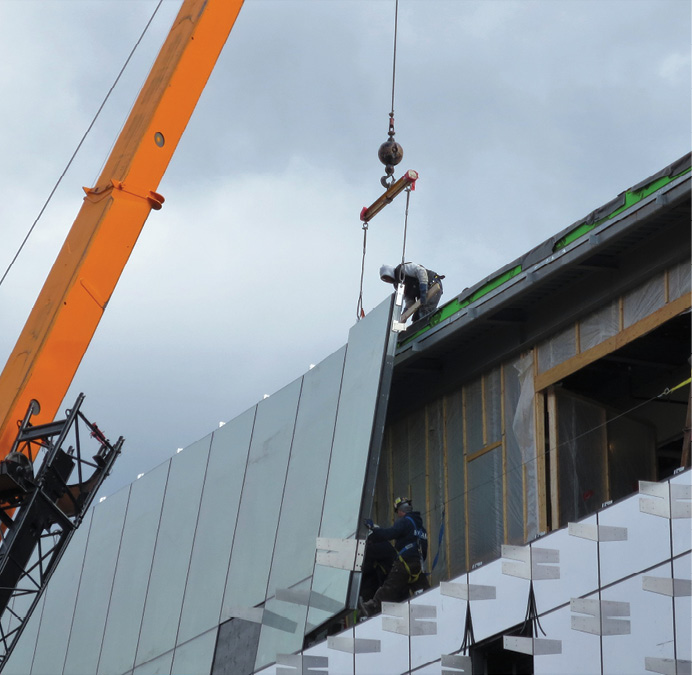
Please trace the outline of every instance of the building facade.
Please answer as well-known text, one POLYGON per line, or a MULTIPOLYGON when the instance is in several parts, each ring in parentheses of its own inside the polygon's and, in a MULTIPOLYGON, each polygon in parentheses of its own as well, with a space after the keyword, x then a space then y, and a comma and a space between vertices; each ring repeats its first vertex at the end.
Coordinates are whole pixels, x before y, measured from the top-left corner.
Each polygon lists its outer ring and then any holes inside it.
MULTIPOLYGON (((158 673, 353 673, 690 673, 691 475, 689 468, 690 330, 690 158, 689 154, 629 190, 440 307, 430 319, 398 332, 392 297, 351 328, 348 344, 297 380, 93 508, 75 536, 2 673, 103 673, 143 675, 158 673), (381 615, 361 622, 355 619, 366 517, 388 524, 394 497, 406 495, 422 513, 430 540, 429 572, 433 589, 400 604, 386 604, 381 615)), ((2 631, 12 630, 12 612, 2 616, 2 631)))

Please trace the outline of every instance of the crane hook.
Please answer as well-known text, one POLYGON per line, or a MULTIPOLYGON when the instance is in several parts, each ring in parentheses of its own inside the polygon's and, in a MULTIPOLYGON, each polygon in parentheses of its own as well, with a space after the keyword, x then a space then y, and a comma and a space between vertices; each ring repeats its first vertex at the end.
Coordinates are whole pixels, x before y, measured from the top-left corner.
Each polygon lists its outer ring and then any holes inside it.
POLYGON ((378 151, 378 156, 380 160, 385 166, 385 175, 381 179, 381 183, 384 188, 390 187, 394 181, 394 166, 400 163, 403 157, 403 148, 394 139, 395 132, 394 127, 394 115, 392 111, 389 115, 390 118, 389 123, 388 140, 381 145, 378 151))

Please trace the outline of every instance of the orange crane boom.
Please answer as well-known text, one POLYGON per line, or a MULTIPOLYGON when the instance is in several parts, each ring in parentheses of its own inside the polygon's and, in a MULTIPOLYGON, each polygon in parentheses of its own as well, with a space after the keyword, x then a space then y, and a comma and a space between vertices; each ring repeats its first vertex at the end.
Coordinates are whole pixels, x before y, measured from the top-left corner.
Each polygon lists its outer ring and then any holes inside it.
POLYGON ((160 209, 164 200, 156 190, 242 6, 244 0, 185 0, 95 187, 87 188, 84 202, 0 377, 0 461, 10 451, 20 423, 33 399, 39 401, 41 409, 34 419, 38 424, 53 421, 151 209, 160 209))

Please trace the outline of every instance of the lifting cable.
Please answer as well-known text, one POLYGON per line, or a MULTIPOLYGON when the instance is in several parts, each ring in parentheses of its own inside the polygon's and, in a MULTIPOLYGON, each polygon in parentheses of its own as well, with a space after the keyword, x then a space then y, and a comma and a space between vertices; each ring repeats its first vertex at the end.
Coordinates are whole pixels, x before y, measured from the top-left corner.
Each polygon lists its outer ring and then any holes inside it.
POLYGON ((16 261, 59 186, 66 174, 103 109, 105 105, 145 35, 162 4, 163 0, 159 1, 151 16, 106 95, 91 122, 82 137, 68 162, 38 214, 0 280, 0 286, 4 282, 11 268, 16 261))
POLYGON ((369 220, 396 197, 404 188, 407 194, 402 255, 401 280, 403 283, 403 265, 405 261, 407 226, 410 195, 411 190, 415 188, 415 180, 419 177, 415 171, 408 171, 402 178, 395 182, 394 177, 394 166, 400 163, 403 156, 403 149, 394 139, 395 134, 394 125, 394 113, 396 68, 398 21, 398 8, 399 0, 395 0, 394 35, 392 75, 391 109, 389 114, 388 133, 388 140, 381 145, 378 151, 378 157, 385 166, 385 174, 380 181, 386 192, 368 208, 364 208, 361 212, 361 217, 363 233, 363 247, 360 284, 356 315, 358 321, 365 316, 363 305, 363 284, 369 220))

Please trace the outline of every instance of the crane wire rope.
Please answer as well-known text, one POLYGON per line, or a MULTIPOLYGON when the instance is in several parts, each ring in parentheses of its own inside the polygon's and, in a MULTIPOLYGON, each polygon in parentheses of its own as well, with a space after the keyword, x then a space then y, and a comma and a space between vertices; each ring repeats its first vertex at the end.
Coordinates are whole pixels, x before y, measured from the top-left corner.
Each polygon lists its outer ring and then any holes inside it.
POLYGON ((159 0, 157 5, 142 32, 123 65, 92 120, 73 153, 38 214, 0 280, 0 286, 4 282, 10 270, 18 258, 32 233, 52 199, 55 193, 73 162, 115 88, 133 56, 152 23, 164 0, 159 0))
MULTIPOLYGON (((395 0, 394 34, 393 51, 392 80, 391 109, 389 115, 390 120, 389 125, 390 131, 393 131, 394 117, 395 89, 396 73, 397 40, 398 30, 398 10, 399 0, 395 0)), ((363 246, 361 270, 359 293, 357 304, 356 315, 358 321, 365 316, 363 305, 363 287, 365 260, 367 248, 367 231, 369 225, 367 221, 362 224, 363 234, 363 246)), ((402 271, 403 269, 406 241, 406 229, 407 225, 410 188, 407 188, 407 199, 404 232, 404 239, 402 257, 402 271)))
POLYGON ((395 90, 396 66, 397 44, 398 22, 398 6, 399 0, 395 0, 395 8, 394 31, 393 57, 392 78, 392 86, 391 107, 390 118, 393 122, 394 114, 395 90))
POLYGON ((399 276, 399 283, 403 284, 405 276, 404 268, 405 264, 405 259, 407 235, 407 231, 409 210, 409 205, 411 189, 410 186, 406 188, 406 200, 404 224, 402 251, 401 266, 399 276))

